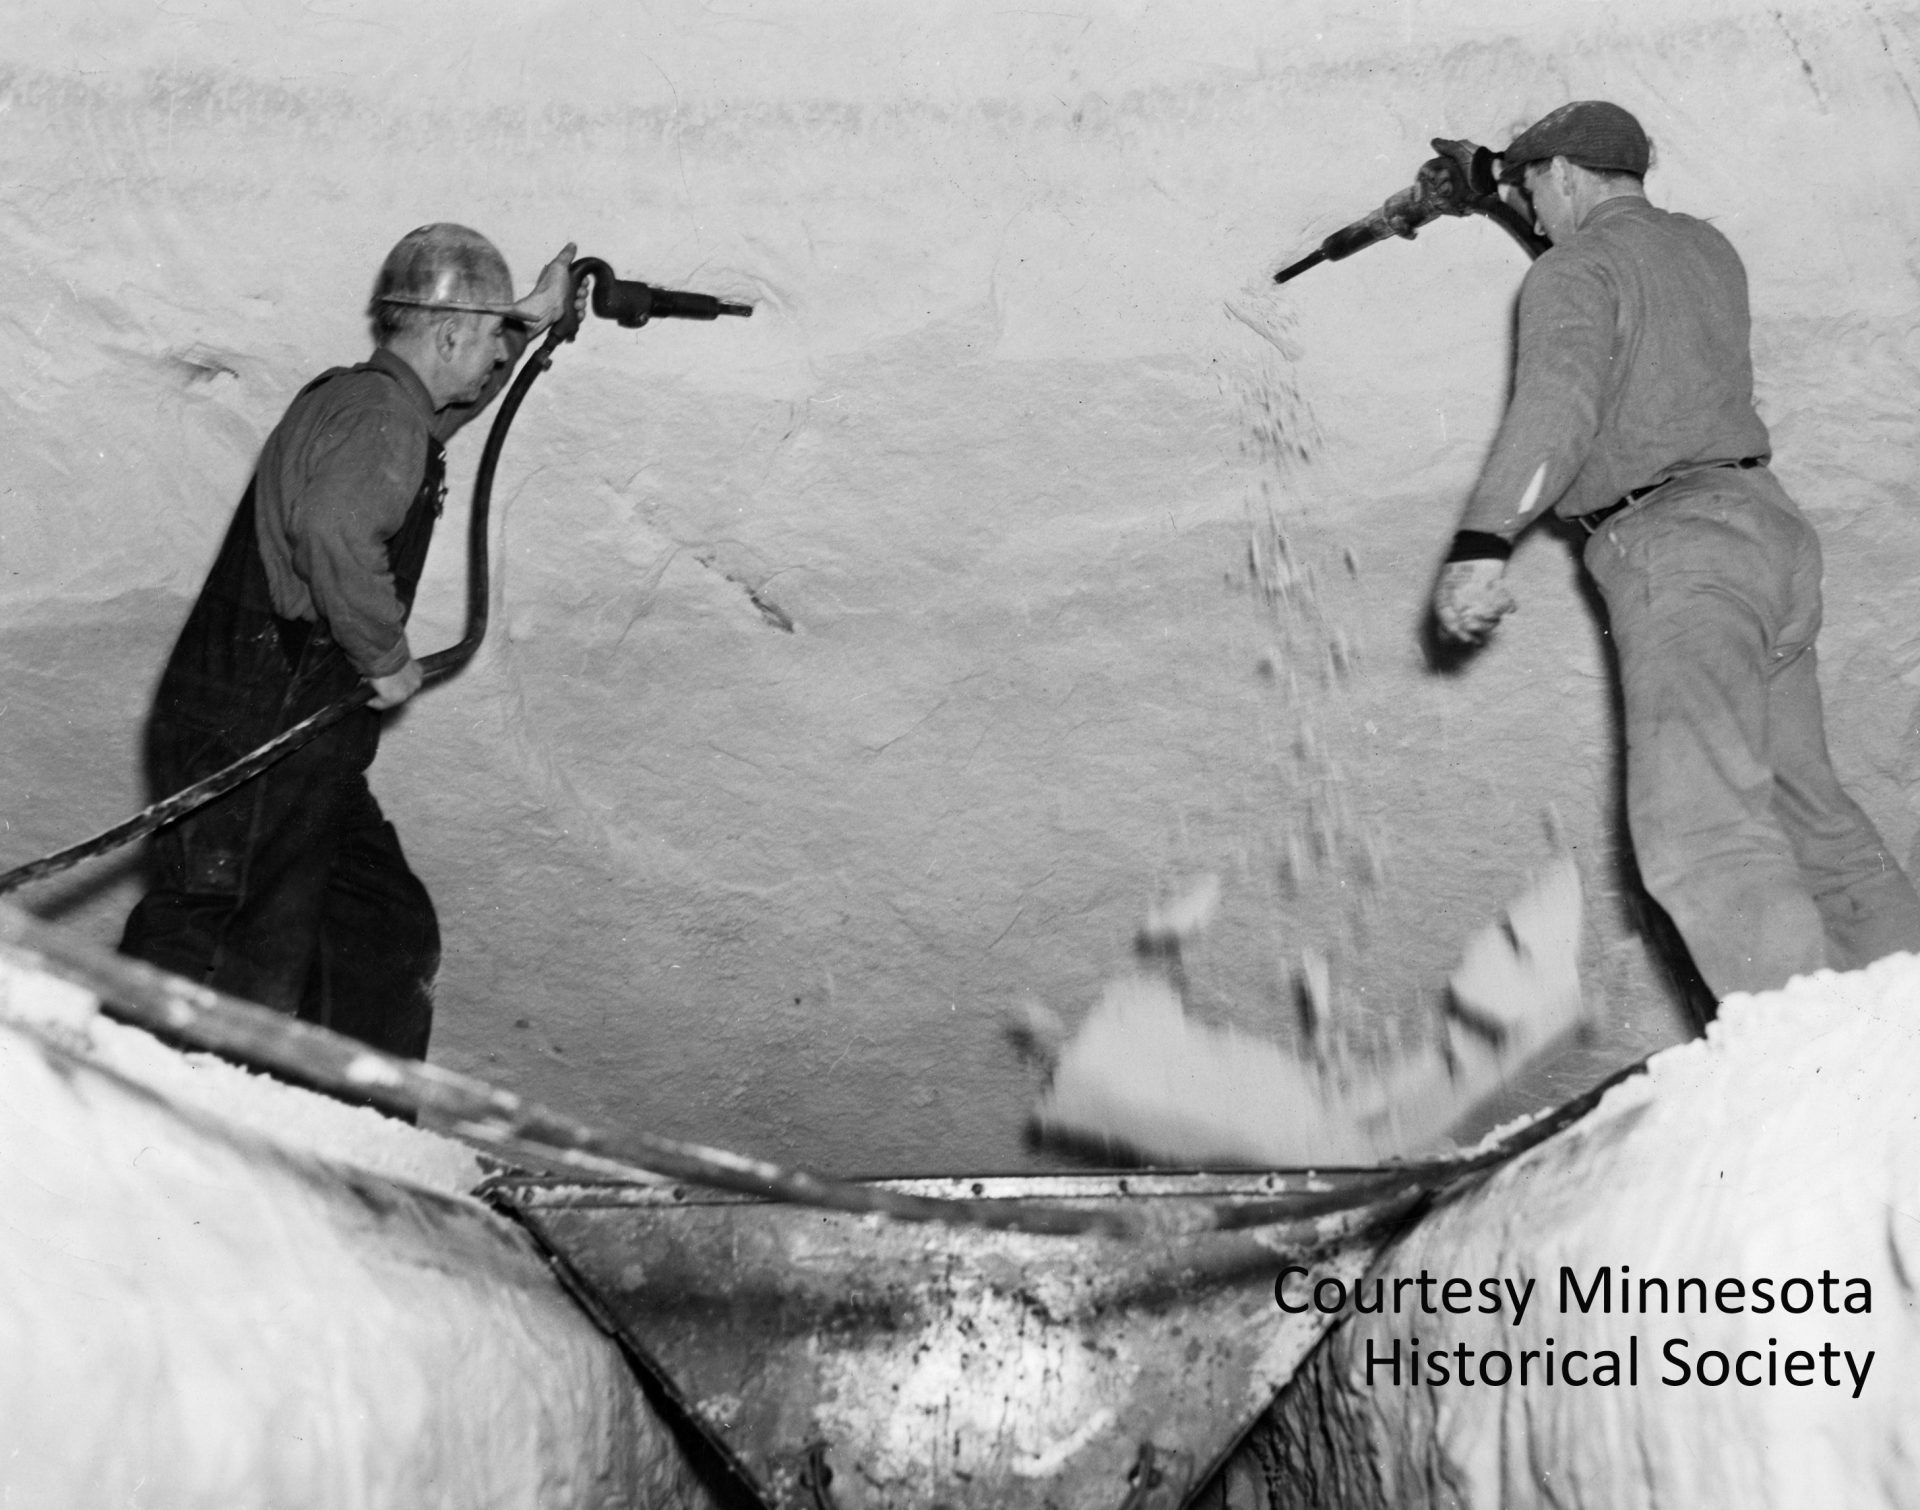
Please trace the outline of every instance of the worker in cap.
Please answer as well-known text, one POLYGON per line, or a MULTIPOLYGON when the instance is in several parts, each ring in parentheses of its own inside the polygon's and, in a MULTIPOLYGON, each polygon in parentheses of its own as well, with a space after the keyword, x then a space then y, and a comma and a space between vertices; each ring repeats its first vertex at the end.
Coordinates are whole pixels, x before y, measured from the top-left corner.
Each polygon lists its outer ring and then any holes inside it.
POLYGON ((1606 101, 1576 101, 1558 108, 1526 130, 1501 154, 1500 180, 1510 184, 1520 184, 1526 166, 1564 156, 1572 164, 1600 173, 1643 179, 1650 167, 1651 145, 1638 120, 1627 110, 1606 101))
POLYGON ((1708 222, 1652 206, 1643 187, 1652 149, 1637 119, 1616 103, 1587 100, 1564 105, 1519 134, 1502 155, 1501 174, 1552 245, 1529 269, 1520 293, 1514 394, 1436 582, 1432 604, 1440 636, 1469 647, 1484 642, 1515 603, 1503 580, 1515 539, 1548 510, 1571 523, 1607 613, 1624 706, 1628 827, 1643 885, 1671 918, 1710 996, 1767 989, 1819 968, 1853 969, 1893 951, 1920 949, 1920 900, 1878 831, 1837 780, 1826 749, 1814 643, 1821 620, 1821 553, 1814 531, 1770 468, 1771 440, 1754 407, 1746 272, 1733 246, 1708 222))
POLYGON ((407 701, 423 680, 405 628, 444 494, 444 442, 495 395, 526 342, 566 312, 572 245, 549 262, 531 293, 516 302, 506 260, 484 236, 461 225, 432 224, 407 233, 380 266, 369 307, 375 349, 364 363, 326 371, 300 391, 265 442, 254 474, 162 676, 147 730, 148 777, 158 793, 171 793, 215 772, 365 683, 372 699, 290 755, 155 837, 151 886, 127 920, 121 949, 200 983, 337 1030, 398 1056, 425 1057, 441 943, 433 906, 366 783, 385 712, 407 701))

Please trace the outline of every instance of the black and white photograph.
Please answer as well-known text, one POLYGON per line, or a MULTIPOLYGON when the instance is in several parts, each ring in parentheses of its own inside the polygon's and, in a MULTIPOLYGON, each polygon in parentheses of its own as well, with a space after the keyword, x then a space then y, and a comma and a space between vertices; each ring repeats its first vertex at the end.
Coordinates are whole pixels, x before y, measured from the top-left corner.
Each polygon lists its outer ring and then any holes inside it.
POLYGON ((1920 43, 1912 0, 1080 0, 1002 7, 929 0, 0 0, 0 1167, 0 1505, 56 1510, 1891 1510, 1920 1505, 1920 43))

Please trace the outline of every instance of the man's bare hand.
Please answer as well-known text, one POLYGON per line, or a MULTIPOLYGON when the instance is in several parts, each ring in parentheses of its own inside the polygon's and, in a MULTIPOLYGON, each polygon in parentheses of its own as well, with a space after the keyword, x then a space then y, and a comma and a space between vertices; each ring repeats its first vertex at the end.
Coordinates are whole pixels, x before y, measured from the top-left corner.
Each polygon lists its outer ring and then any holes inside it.
POLYGON ((1433 593, 1433 610, 1443 636, 1454 642, 1471 645, 1483 643, 1504 616, 1517 608, 1516 601, 1504 583, 1505 562, 1498 559, 1477 559, 1446 563, 1442 568, 1433 593))
MULTIPOLYGON (((569 241, 542 270, 532 292, 512 306, 512 318, 524 324, 531 335, 537 336, 561 319, 566 312, 570 283, 569 271, 576 254, 576 245, 569 241)), ((585 288, 584 279, 580 290, 575 293, 575 306, 579 309, 579 295, 585 288)))
POLYGON ((376 694, 367 705, 377 711, 400 706, 420 689, 424 678, 423 668, 417 659, 410 659, 400 670, 388 676, 366 678, 376 694))

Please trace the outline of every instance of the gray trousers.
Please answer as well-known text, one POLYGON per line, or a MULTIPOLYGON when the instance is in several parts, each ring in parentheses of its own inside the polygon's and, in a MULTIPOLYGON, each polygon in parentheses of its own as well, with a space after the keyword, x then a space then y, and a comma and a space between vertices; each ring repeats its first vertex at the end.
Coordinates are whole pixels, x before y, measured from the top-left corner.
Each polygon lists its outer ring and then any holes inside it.
POLYGON ((1814 644, 1821 620, 1821 554, 1815 533, 1769 471, 1720 469, 1689 473, 1609 520, 1588 540, 1583 557, 1606 601, 1624 698, 1629 829, 1643 883, 1672 918, 1714 996, 1770 989, 1819 968, 1854 969, 1895 950, 1920 951, 1920 898, 1871 821, 1839 784, 1827 752, 1814 644))

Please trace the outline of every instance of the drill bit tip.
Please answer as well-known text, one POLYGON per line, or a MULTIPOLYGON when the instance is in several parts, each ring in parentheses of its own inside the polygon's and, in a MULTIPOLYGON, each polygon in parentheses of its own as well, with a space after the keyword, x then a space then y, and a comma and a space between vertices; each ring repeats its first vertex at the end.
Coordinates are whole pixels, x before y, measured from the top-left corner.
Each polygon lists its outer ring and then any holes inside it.
POLYGON ((1311 254, 1282 269, 1273 276, 1274 283, 1281 284, 1314 266, 1326 260, 1324 251, 1317 250, 1311 254))

